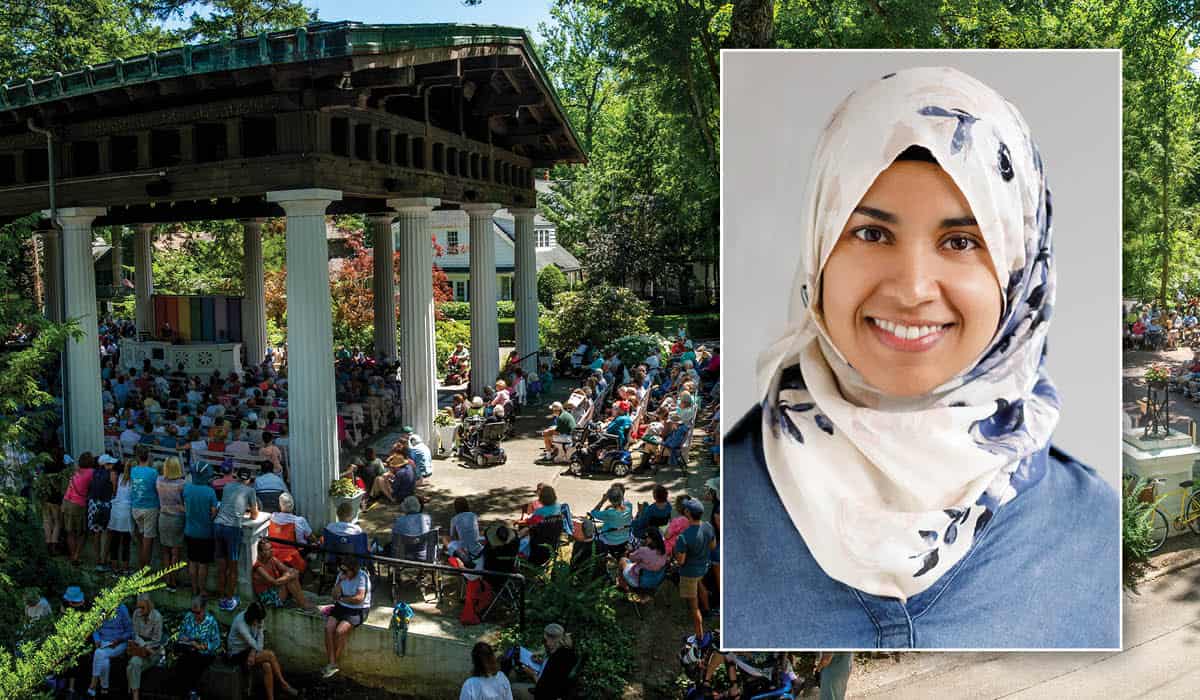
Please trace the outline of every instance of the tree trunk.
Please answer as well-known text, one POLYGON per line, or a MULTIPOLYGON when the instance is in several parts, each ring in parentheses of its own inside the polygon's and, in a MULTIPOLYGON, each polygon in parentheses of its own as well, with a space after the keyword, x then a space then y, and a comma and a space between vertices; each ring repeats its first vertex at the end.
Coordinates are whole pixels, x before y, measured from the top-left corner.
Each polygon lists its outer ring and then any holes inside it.
POLYGON ((1170 154, 1169 111, 1170 102, 1169 87, 1164 85, 1164 106, 1162 112, 1162 145, 1163 151, 1162 196, 1162 263, 1159 296, 1159 306, 1165 310, 1170 266, 1170 254, 1171 250, 1170 239, 1169 206, 1170 154))
POLYGON ((774 0, 735 0, 732 11, 730 32, 726 38, 723 48, 773 48, 774 0))

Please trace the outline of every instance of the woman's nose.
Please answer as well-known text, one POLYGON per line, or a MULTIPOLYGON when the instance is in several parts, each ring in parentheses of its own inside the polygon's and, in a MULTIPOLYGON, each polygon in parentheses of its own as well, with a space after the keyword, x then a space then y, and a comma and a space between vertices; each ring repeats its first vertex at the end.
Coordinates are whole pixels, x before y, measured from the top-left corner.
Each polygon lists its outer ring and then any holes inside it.
POLYGON ((898 305, 905 307, 915 307, 935 300, 941 296, 941 278, 942 272, 937 256, 916 246, 901 246, 897 250, 890 267, 886 272, 882 291, 895 300, 898 305))

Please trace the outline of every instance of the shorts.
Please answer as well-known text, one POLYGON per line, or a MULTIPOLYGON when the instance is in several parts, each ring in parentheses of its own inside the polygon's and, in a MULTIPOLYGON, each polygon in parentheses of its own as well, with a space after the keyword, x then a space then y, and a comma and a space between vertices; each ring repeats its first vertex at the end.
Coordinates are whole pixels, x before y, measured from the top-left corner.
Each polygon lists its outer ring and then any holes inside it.
POLYGON ((278 587, 273 586, 257 594, 257 599, 264 607, 271 608, 282 608, 284 604, 279 593, 278 587))
POLYGON ((158 537, 162 546, 170 548, 176 548, 184 545, 184 532, 185 518, 184 514, 160 512, 158 518, 158 537))
POLYGON ((159 509, 145 509, 133 508, 132 513, 135 533, 147 538, 154 539, 158 537, 158 523, 159 509))
POLYGON ((249 648, 235 654, 227 655, 227 659, 228 663, 236 668, 245 667, 250 653, 249 648))
POLYGON ((692 577, 680 576, 678 586, 681 599, 696 599, 698 596, 698 585, 702 577, 692 577))
POLYGON ((62 506, 63 519, 65 531, 69 534, 80 534, 85 532, 86 528, 86 519, 87 511, 86 507, 77 504, 71 501, 64 500, 62 506))
POLYGON ((366 610, 359 608, 353 608, 335 603, 329 615, 339 621, 347 622, 354 627, 361 625, 366 620, 366 610))
POLYGON ((214 540, 211 538, 199 538, 185 537, 186 551, 187 561, 199 564, 211 564, 214 560, 214 540))
POLYGON ((238 561, 240 557, 241 527, 232 527, 220 524, 214 524, 214 538, 216 542, 216 551, 217 557, 231 561, 238 561))

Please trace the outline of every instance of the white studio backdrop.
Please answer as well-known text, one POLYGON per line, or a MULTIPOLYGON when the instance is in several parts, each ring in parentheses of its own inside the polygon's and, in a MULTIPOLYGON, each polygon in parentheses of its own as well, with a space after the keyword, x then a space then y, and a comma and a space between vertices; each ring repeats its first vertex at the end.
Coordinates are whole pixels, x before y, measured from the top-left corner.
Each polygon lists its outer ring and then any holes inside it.
POLYGON ((1121 395, 1121 59, 1119 51, 726 51, 722 52, 722 249, 722 382, 723 424, 726 430, 761 399, 754 374, 759 351, 781 335, 786 324, 791 286, 799 259, 801 215, 799 207, 805 192, 809 167, 818 137, 835 107, 856 87, 906 67, 945 65, 958 68, 996 89, 1021 111, 1040 149, 1053 199, 1053 231, 1058 277, 1057 300, 1048 341, 1048 368, 1064 403, 1053 443, 1100 473, 1115 488, 1120 485, 1121 395))

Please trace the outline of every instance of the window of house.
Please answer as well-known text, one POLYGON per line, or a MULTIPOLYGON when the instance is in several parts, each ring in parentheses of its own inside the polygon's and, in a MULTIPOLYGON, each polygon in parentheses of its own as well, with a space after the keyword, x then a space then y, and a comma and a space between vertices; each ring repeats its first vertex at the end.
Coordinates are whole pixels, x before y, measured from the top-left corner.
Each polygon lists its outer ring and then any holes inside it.
POLYGON ((457 248, 459 244, 459 240, 458 231, 447 231, 447 246, 450 248, 457 248))
POLYGON ((469 301, 468 297, 467 288, 468 286, 466 281, 460 280, 456 280, 452 282, 454 289, 454 300, 462 302, 469 301))
POLYGON ((508 301, 512 300, 512 283, 513 281, 511 276, 503 276, 499 278, 499 299, 502 300, 508 301))
POLYGON ((554 246, 553 245, 552 229, 536 229, 536 246, 540 248, 546 248, 554 246))

